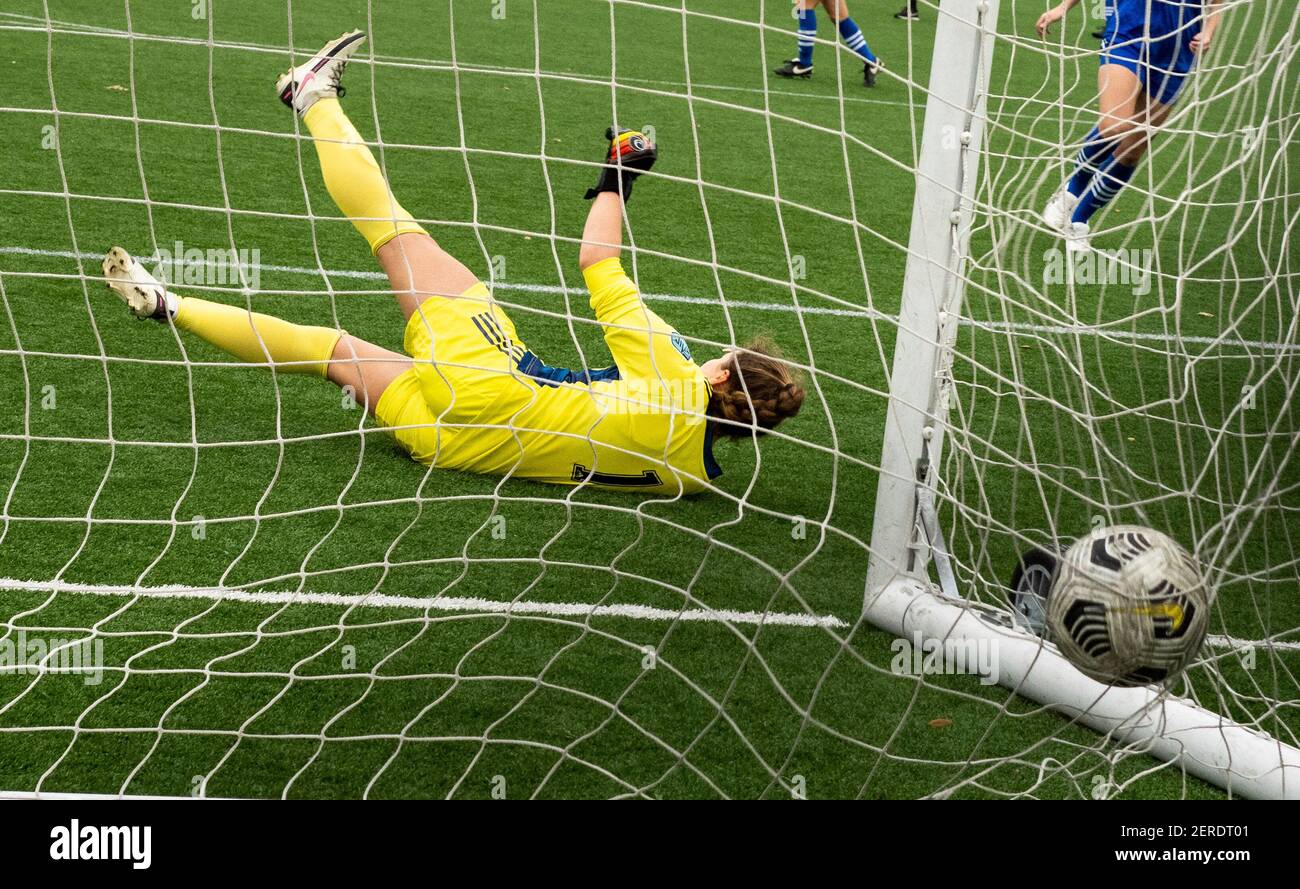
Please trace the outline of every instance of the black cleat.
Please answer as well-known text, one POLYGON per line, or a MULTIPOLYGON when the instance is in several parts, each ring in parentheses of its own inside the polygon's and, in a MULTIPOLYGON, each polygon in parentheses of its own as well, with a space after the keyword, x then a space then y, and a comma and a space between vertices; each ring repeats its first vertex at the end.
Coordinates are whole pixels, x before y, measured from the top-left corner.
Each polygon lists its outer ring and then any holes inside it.
POLYGON ((920 17, 916 7, 915 0, 909 0, 909 3, 893 16, 897 19, 907 21, 919 21, 920 17))
POLYGON ((879 71, 883 69, 883 63, 878 58, 875 63, 868 62, 864 64, 864 86, 870 88, 876 87, 877 77, 879 71))
POLYGON ((787 78, 809 78, 813 71, 813 66, 811 65, 805 67, 800 65, 797 59, 791 59, 784 62, 781 67, 776 68, 773 73, 779 76, 787 78))

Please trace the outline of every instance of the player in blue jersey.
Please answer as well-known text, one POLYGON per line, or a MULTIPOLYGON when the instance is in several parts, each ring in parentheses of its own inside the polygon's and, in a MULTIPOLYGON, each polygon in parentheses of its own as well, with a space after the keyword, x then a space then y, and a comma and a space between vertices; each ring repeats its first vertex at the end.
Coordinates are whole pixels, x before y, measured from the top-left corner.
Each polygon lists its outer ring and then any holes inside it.
MULTIPOLYGON (((1131 178, 1147 150, 1154 130, 1164 123, 1184 86, 1197 58, 1209 48, 1220 21, 1223 0, 1106 0, 1106 23, 1100 52, 1099 83, 1099 120, 1082 142, 1073 174, 1053 196, 1041 216, 1049 226, 1061 232, 1070 251, 1085 252, 1089 249, 1090 218, 1116 195, 1131 178)), ((1037 32, 1043 38, 1080 0, 1064 0, 1037 20, 1037 32)))

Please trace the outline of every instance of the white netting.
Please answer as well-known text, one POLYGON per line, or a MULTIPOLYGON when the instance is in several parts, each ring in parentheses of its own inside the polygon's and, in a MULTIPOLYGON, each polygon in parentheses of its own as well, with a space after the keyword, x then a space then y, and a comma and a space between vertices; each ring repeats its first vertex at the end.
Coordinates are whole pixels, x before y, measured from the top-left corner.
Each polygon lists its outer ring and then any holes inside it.
MULTIPOLYGON (((888 67, 873 92, 822 12, 814 79, 784 82, 769 73, 796 44, 788 2, 461 2, 416 11, 403 5, 198 2, 178 5, 11 2, 0 13, 11 83, 0 110, 11 173, 0 185, 0 298, 5 306, 0 583, 4 636, 0 726, 15 754, 0 763, 0 789, 267 796, 629 796, 1212 795, 1219 791, 993 685, 929 670, 907 645, 860 619, 876 486, 936 19, 974 16, 976 3, 920 4, 921 21, 904 25, 862 2, 851 12, 888 67), (654 127, 664 156, 630 205, 625 261, 653 307, 678 326, 700 358, 769 329, 808 379, 803 414, 764 443, 718 447, 725 474, 712 495, 654 501, 420 468, 325 383, 238 366, 197 340, 134 323, 102 289, 97 259, 111 243, 175 264, 176 288, 400 347, 401 324, 383 277, 323 189, 311 145, 270 89, 276 74, 351 26, 370 36, 348 73, 346 106, 407 209, 482 277, 544 359, 574 366, 607 364, 574 260, 600 130, 611 122, 654 127)), ((1297 8, 1284 0, 1226 3, 1224 27, 1132 184, 1095 227, 1095 245, 1116 255, 1087 282, 1055 278, 1060 245, 1036 217, 1095 118, 1097 4, 1084 0, 1049 41, 1032 36, 1042 4, 1003 0, 998 16, 983 149, 978 156, 964 306, 951 364, 948 425, 936 481, 939 516, 964 594, 1004 613, 1010 574, 1023 548, 1081 535, 1099 519, 1153 524, 1182 540, 1215 569, 1215 642, 1182 688, 1210 708, 1294 744, 1300 571, 1295 549, 1296 222, 1297 8)))
POLYGON ((1208 707, 1294 746, 1297 655, 1295 513, 1297 306, 1295 238, 1300 199, 1289 171, 1296 158, 1297 13, 1292 5, 1223 4, 1223 26, 1114 210, 1094 218, 1092 254, 1073 259, 1044 237, 1035 211, 1070 172, 1084 135, 1096 120, 1095 57, 1070 43, 1097 23, 1075 12, 1054 52, 1011 35, 997 44, 967 275, 965 327, 956 339, 949 438, 938 480, 940 508, 962 586, 989 603, 1006 600, 999 570, 1018 548, 1067 542, 1096 526, 1130 521, 1167 530, 1193 548, 1208 569, 1219 596, 1204 663, 1175 688, 1208 707), (1030 95, 1009 86, 1028 68, 1040 81, 1030 95))

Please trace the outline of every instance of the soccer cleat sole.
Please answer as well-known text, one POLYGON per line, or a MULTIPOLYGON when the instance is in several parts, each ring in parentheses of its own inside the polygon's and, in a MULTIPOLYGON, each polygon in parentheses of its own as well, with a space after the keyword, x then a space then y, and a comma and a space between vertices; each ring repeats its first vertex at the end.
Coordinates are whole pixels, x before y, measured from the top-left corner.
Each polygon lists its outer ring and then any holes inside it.
POLYGON ((166 304, 159 285, 152 285, 134 280, 131 269, 135 262, 128 252, 119 246, 114 246, 106 253, 102 268, 108 289, 121 299, 133 314, 140 318, 158 317, 159 309, 166 304))

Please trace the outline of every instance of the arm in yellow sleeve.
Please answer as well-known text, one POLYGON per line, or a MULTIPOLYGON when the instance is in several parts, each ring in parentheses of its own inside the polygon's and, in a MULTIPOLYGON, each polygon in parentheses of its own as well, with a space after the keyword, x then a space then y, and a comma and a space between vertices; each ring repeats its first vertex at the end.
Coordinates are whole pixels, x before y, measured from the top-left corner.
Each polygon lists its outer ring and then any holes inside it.
POLYGON ((623 378, 676 379, 692 377, 700 372, 683 337, 645 304, 635 285, 626 274, 618 257, 610 257, 588 266, 584 271, 592 309, 603 328, 605 340, 623 378))

